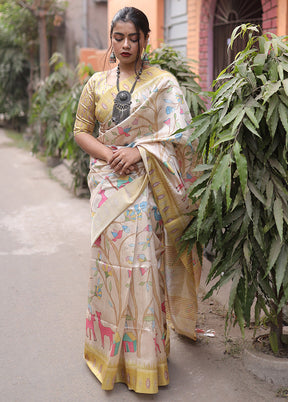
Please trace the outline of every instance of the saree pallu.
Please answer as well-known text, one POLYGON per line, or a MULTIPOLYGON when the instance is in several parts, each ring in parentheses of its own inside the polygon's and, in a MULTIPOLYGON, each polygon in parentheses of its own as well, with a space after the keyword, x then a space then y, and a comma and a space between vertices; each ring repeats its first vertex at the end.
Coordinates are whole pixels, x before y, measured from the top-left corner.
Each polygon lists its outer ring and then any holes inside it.
MULTIPOLYGON (((186 193, 187 186, 196 179, 191 172, 196 158, 192 145, 187 142, 188 133, 174 134, 177 129, 184 127, 189 123, 190 116, 182 93, 175 78, 170 74, 154 67, 144 70, 133 94, 130 116, 116 127, 111 122, 113 101, 117 93, 116 88, 107 86, 105 73, 97 73, 89 80, 80 99, 75 126, 75 134, 82 132, 92 133, 96 118, 100 123, 99 141, 115 149, 119 147, 138 147, 142 159, 131 174, 124 176, 114 173, 105 161, 91 159, 88 181, 91 194, 91 209, 92 215, 91 238, 92 250, 86 325, 85 358, 89 367, 99 380, 105 390, 112 390, 115 382, 125 382, 129 388, 142 393, 158 393, 158 387, 169 383, 167 360, 170 345, 167 321, 180 333, 195 339, 195 330, 197 310, 197 293, 201 269, 196 252, 181 255, 181 259, 177 258, 177 243, 191 218, 188 214, 194 207, 190 203, 186 193)), ((129 90, 135 77, 120 82, 124 89, 129 90)))

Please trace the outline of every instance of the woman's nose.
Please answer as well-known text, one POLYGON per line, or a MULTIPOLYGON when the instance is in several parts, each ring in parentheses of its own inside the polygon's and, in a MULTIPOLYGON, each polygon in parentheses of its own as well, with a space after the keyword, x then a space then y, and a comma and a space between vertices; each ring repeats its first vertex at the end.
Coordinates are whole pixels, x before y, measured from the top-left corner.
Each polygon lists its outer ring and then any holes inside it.
POLYGON ((126 48, 130 48, 130 45, 127 37, 126 39, 125 37, 123 47, 126 48))

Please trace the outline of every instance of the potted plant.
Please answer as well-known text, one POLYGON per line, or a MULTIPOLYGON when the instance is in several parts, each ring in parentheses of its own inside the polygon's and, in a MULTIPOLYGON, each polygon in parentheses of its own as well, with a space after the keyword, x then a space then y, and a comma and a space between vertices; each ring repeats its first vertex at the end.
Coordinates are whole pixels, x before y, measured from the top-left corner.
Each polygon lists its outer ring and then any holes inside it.
POLYGON ((214 83, 220 87, 212 95, 212 106, 209 110, 194 118, 190 128, 194 129, 190 140, 198 139, 199 143, 197 151, 203 155, 203 164, 197 166, 196 170, 201 171, 203 175, 194 182, 190 189, 190 196, 193 201, 199 203, 199 207, 191 224, 187 229, 183 238, 185 247, 191 247, 195 243, 199 246, 211 243, 215 256, 207 280, 217 279, 205 297, 210 297, 214 291, 231 280, 231 287, 226 325, 234 321, 238 323, 244 336, 244 327, 250 324, 252 305, 255 310, 255 322, 257 327, 264 313, 270 328, 269 341, 274 354, 288 347, 283 332, 283 307, 287 304, 288 296, 288 99, 288 50, 287 37, 278 37, 272 33, 259 35, 257 26, 243 24, 234 30, 231 37, 231 46, 239 35, 248 35, 247 47, 237 55, 233 63, 220 74, 214 83))

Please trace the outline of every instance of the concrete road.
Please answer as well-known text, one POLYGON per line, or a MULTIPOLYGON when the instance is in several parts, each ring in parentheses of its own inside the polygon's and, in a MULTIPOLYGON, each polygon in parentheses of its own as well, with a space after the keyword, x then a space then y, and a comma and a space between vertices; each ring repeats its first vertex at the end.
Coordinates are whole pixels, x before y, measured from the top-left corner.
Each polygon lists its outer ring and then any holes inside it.
POLYGON ((0 401, 38 402, 53 401, 61 402, 124 401, 216 401, 276 401, 275 390, 270 385, 257 380, 243 369, 241 360, 223 355, 224 347, 220 340, 213 339, 195 344, 173 334, 171 355, 169 361, 171 384, 154 396, 134 394, 122 384, 117 384, 113 392, 103 392, 98 382, 87 368, 82 358, 85 330, 86 297, 88 280, 90 219, 88 200, 75 198, 57 182, 51 179, 44 164, 27 152, 11 146, 3 130, 0 130, 0 180, 1 186, 0 209, 0 267, 1 273, 0 290, 1 294, 0 347, 0 401))

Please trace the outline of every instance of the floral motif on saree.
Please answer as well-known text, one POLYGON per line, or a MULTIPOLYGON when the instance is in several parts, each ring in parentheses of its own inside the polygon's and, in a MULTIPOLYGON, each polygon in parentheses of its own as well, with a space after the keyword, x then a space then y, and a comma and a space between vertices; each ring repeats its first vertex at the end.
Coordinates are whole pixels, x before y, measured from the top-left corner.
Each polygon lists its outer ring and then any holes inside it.
MULTIPOLYGON (((92 252, 86 325, 85 358, 90 369, 102 383, 102 388, 108 390, 113 388, 115 382, 125 382, 129 388, 142 393, 158 393, 158 387, 169 383, 167 356, 169 352, 169 333, 167 321, 180 333, 194 339, 197 311, 197 291, 199 284, 201 268, 196 252, 177 258, 177 243, 191 218, 188 214, 194 208, 187 196, 186 190, 195 179, 191 171, 195 165, 196 156, 192 144, 188 143, 189 133, 176 133, 177 129, 185 127, 190 122, 190 115, 182 93, 175 78, 170 74, 154 67, 144 70, 132 96, 131 115, 116 127, 111 121, 114 98, 117 92, 117 88, 107 86, 105 73, 97 73, 90 79, 81 96, 75 126, 75 135, 83 131, 92 134, 96 118, 100 123, 99 141, 111 147, 138 147, 142 160, 131 174, 124 176, 114 173, 105 161, 91 159, 88 181, 91 194, 91 210, 92 214, 91 237, 92 252)), ((122 82, 121 86, 129 90, 136 76, 122 82)))

